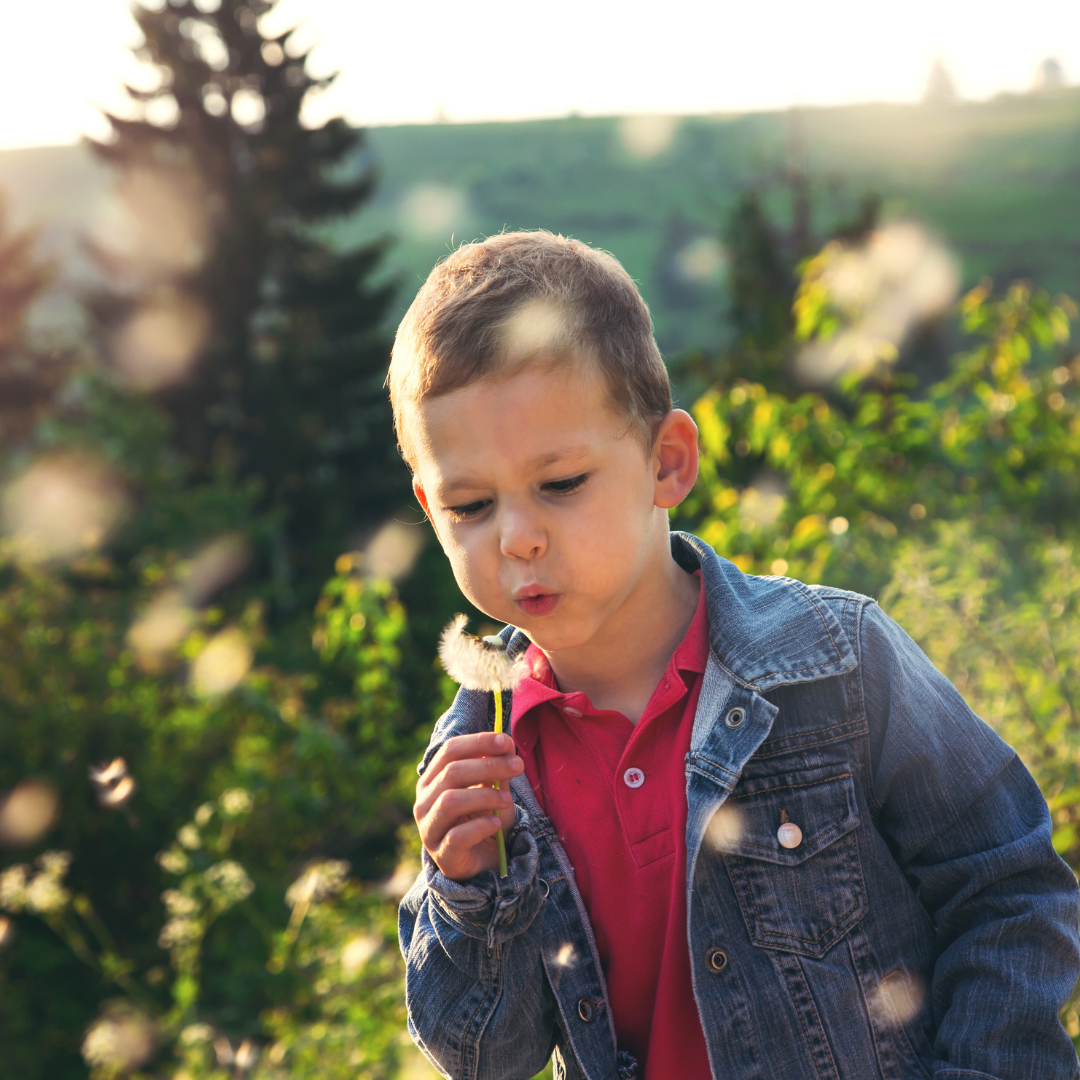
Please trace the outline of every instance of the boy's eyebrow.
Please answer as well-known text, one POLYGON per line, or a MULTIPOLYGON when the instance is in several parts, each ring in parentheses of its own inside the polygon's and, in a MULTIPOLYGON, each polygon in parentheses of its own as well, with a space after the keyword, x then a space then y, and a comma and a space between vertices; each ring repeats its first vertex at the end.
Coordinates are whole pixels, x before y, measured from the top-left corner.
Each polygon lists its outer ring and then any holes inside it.
MULTIPOLYGON (((562 448, 540 455, 526 463, 526 470, 531 471, 541 470, 564 460, 576 458, 588 453, 591 447, 588 443, 562 448)), ((473 476, 463 475, 440 482, 437 488, 438 492, 445 497, 445 494, 456 490, 474 488, 483 486, 473 476)))

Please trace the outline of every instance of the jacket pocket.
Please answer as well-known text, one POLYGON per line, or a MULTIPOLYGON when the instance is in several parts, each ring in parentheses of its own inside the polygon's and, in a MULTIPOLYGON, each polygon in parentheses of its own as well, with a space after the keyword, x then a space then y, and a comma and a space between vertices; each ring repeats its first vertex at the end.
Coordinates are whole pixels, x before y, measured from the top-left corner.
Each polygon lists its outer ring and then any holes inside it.
POLYGON ((728 801, 731 824, 723 856, 752 941, 759 946, 820 957, 867 913, 867 903, 859 856, 857 830, 860 821, 852 774, 832 768, 755 779, 739 786, 728 801))

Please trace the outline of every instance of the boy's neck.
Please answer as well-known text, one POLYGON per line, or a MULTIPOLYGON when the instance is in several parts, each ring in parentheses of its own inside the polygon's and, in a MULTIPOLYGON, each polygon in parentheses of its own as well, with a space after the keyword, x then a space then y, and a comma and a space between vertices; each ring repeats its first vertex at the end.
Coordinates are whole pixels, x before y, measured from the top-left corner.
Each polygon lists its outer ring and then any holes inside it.
POLYGON ((579 647, 546 654, 561 692, 584 692, 596 709, 619 711, 636 725, 661 678, 674 651, 686 635, 699 601, 699 582, 676 564, 670 553, 670 543, 666 535, 652 567, 625 602, 594 637, 579 647))

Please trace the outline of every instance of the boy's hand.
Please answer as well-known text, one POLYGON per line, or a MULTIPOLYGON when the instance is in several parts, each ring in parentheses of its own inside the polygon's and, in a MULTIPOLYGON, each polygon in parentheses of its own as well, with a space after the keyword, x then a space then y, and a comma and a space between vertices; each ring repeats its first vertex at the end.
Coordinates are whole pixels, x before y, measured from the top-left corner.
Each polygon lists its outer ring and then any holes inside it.
POLYGON ((485 870, 498 868, 498 857, 495 836, 500 829, 508 830, 514 825, 515 813, 510 793, 490 787, 493 783, 506 781, 522 772, 524 767, 521 759, 513 754, 513 743, 508 735, 486 732, 449 738, 438 750, 418 782, 414 814, 423 844, 445 877, 461 882, 485 870))

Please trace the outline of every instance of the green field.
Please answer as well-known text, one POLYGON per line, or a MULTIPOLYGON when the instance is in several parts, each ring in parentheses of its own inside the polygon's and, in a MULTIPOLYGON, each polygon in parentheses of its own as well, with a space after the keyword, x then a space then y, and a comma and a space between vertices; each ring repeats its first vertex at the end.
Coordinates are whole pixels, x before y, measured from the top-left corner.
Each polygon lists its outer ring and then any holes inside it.
MULTIPOLYGON (((680 255, 718 232, 728 207, 746 185, 763 187, 779 220, 787 219, 789 206, 784 180, 789 146, 789 117, 781 113, 683 118, 673 123, 669 143, 647 157, 629 152, 625 122, 615 118, 568 118, 518 123, 386 127, 370 131, 369 147, 382 173, 376 200, 356 219, 341 223, 340 242, 387 234, 397 239, 387 270, 400 279, 402 310, 432 263, 456 243, 502 229, 543 227, 573 235, 614 252, 637 279, 654 312, 660 344, 668 355, 694 344, 714 345, 724 338, 722 271, 691 280, 680 255)), ((863 106, 804 110, 802 128, 814 199, 814 227, 819 236, 854 212, 864 193, 881 194, 887 216, 915 216, 941 235, 961 257, 965 279, 1029 277, 1053 290, 1080 295, 1080 89, 945 106, 863 106)), ((10 151, 0 155, 0 185, 8 190, 16 220, 41 223, 46 245, 63 259, 72 276, 84 278, 90 270, 79 254, 78 234, 103 210, 109 178, 82 147, 10 151)))

